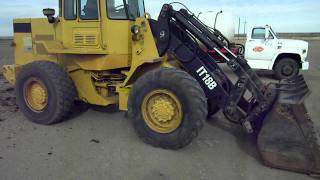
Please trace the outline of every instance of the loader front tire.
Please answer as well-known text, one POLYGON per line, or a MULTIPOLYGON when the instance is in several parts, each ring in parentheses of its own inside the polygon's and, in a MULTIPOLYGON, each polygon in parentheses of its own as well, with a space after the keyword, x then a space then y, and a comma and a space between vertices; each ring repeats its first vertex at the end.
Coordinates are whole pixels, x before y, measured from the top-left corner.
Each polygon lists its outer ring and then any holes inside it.
POLYGON ((187 73, 181 70, 170 68, 160 68, 146 73, 135 82, 129 96, 128 109, 128 115, 130 119, 132 119, 135 130, 140 138, 146 143, 156 147, 160 147, 166 149, 178 149, 186 146, 197 136, 205 121, 208 113, 206 97, 198 82, 187 73))
POLYGON ((76 91, 73 82, 66 71, 59 65, 55 63, 51 62, 43 61, 36 61, 23 66, 21 70, 18 75, 16 83, 16 91, 17 103, 22 113, 31 121, 35 123, 46 125, 54 124, 63 121, 69 115, 74 104, 74 101, 76 97, 76 91))

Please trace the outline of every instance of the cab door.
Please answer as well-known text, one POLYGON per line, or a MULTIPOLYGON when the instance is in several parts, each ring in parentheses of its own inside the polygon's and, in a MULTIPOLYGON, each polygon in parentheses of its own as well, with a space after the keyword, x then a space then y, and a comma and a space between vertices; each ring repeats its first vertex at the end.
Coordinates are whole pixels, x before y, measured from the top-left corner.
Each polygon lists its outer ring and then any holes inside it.
POLYGON ((101 28, 101 20, 99 4, 99 0, 64 0, 62 6, 63 6, 63 10, 61 19, 62 23, 59 23, 61 27, 60 33, 61 41, 64 47, 64 48, 79 49, 84 49, 88 50, 93 49, 97 50, 102 48, 103 46, 101 41, 102 37, 101 28))
POLYGON ((253 29, 250 36, 248 36, 246 44, 246 51, 245 55, 247 60, 248 60, 249 65, 253 68, 260 69, 268 69, 269 65, 272 61, 274 57, 275 53, 276 42, 275 38, 268 28, 258 27, 260 28, 253 28, 253 29))

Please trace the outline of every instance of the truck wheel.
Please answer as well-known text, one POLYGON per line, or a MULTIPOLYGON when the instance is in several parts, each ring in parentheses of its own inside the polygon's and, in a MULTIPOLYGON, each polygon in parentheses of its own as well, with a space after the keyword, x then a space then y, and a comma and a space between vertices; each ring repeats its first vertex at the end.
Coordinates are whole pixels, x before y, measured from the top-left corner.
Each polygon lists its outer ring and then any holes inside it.
POLYGON ((73 82, 69 76, 67 72, 63 71, 65 70, 57 64, 52 62, 40 61, 36 61, 38 62, 33 62, 24 66, 19 73, 16 83, 16 91, 17 103, 20 109, 25 116, 31 121, 39 124, 48 125, 60 122, 66 118, 69 115, 74 104, 74 101, 76 97, 76 91, 73 82))
POLYGON ((138 135, 143 141, 156 147, 161 147, 167 149, 178 149, 186 146, 197 136, 205 121, 208 113, 207 110, 207 100, 203 91, 197 81, 187 73, 181 70, 168 68, 162 68, 148 72, 136 81, 130 94, 128 104, 129 108, 128 112, 129 118, 133 119, 133 125, 138 135))
POLYGON ((279 79, 286 79, 291 78, 295 76, 299 73, 299 64, 294 59, 290 58, 282 58, 284 59, 280 59, 278 63, 276 65, 274 69, 276 74, 279 79))

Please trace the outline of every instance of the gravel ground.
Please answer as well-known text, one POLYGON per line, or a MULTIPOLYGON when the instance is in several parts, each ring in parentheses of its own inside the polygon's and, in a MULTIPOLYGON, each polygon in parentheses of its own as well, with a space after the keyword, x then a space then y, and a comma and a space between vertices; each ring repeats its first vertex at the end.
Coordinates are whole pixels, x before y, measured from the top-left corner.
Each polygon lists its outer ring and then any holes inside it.
MULTIPOLYGON (((100 111, 77 107, 76 111, 70 120, 53 126, 42 126, 29 122, 18 110, 14 102, 13 87, 4 81, 0 75, 0 169, 1 179, 123 179, 214 179, 267 180, 271 179, 284 180, 294 180, 313 179, 308 176, 269 168, 262 165, 254 143, 238 126, 231 124, 219 113, 211 119, 191 145, 183 149, 176 151, 165 150, 151 147, 141 142, 134 132, 129 120, 125 118, 124 114, 111 108, 100 111)), ((320 123, 319 119, 320 115, 319 107, 320 97, 317 93, 320 89, 320 64, 317 59, 320 55, 320 41, 310 41, 310 48, 311 70, 304 73, 313 93, 306 102, 310 114, 314 121, 318 131, 320 123)), ((13 50, 8 46, 10 42, 0 41, 0 65, 13 63, 13 50)), ((266 74, 264 79, 269 81, 272 76, 266 74)))

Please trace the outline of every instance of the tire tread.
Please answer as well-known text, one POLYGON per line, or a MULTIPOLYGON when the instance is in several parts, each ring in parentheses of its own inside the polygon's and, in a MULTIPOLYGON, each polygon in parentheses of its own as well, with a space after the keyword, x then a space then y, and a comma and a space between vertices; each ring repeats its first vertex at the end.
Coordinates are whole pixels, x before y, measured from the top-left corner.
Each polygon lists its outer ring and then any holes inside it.
MULTIPOLYGON (((75 87, 72 80, 69 75, 60 65, 53 62, 45 61, 36 61, 23 66, 17 80, 18 83, 24 83, 20 81, 26 76, 32 74, 33 71, 45 71, 46 77, 52 84, 57 95, 57 104, 54 115, 49 119, 42 122, 35 122, 38 123, 48 125, 58 123, 62 121, 67 118, 70 114, 73 107, 76 96, 76 92, 75 87)), ((18 101, 21 101, 23 97, 20 97, 18 101)), ((18 102, 19 105, 22 105, 22 102, 18 102)), ((29 118, 31 121, 33 120, 29 118)))
POLYGON ((129 97, 129 111, 128 113, 129 117, 133 119, 133 124, 138 135, 144 142, 151 145, 156 147, 160 147, 166 149, 179 149, 184 147, 191 143, 192 140, 198 135, 204 124, 208 113, 207 104, 207 100, 203 90, 200 86, 198 82, 186 72, 184 71, 172 68, 161 68, 148 72, 137 80, 134 85, 129 97), (181 127, 175 131, 179 131, 177 139, 179 141, 172 141, 160 140, 156 138, 152 138, 144 129, 141 129, 140 123, 144 120, 141 120, 142 117, 139 108, 133 107, 136 103, 136 97, 137 95, 145 85, 151 82, 176 82, 180 85, 184 85, 184 88, 180 90, 189 97, 187 104, 193 107, 188 108, 193 110, 188 120, 194 121, 192 128, 181 127))

